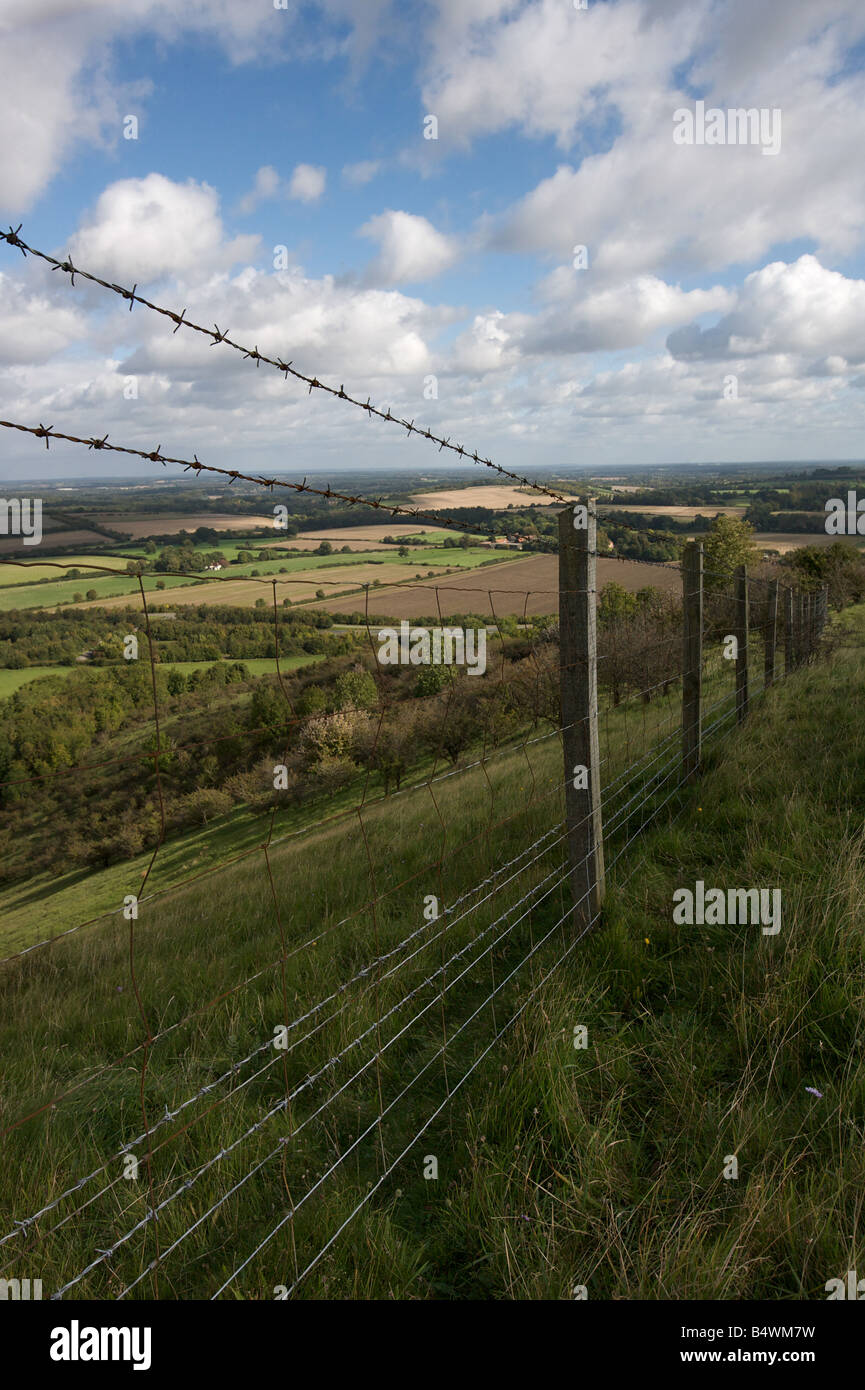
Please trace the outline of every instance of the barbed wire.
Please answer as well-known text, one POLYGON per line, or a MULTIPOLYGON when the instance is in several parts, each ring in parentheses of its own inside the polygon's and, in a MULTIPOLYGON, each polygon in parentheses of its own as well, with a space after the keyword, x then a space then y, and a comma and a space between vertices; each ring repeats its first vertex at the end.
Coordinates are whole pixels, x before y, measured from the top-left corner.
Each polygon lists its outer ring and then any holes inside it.
POLYGON ((22 224, 0 234, 0 239, 19 249, 24 256, 33 255, 68 275, 73 287, 76 275, 116 294, 129 303, 130 313, 135 302, 175 323, 174 334, 181 326, 209 338, 213 346, 223 344, 241 353, 244 359, 255 362, 256 368, 263 362, 277 369, 287 379, 289 375, 307 385, 310 394, 315 389, 353 405, 366 413, 404 428, 409 436, 415 434, 453 452, 462 459, 486 467, 515 482, 564 503, 568 500, 543 485, 535 483, 479 455, 476 450, 470 450, 410 421, 394 416, 390 410, 384 411, 347 393, 342 384, 338 389, 300 371, 282 358, 273 358, 259 351, 257 345, 251 349, 230 339, 227 330, 223 331, 216 324, 211 330, 186 318, 186 308, 180 314, 157 305, 137 294, 137 284, 131 289, 117 285, 73 265, 69 255, 62 261, 27 244, 18 236, 22 224))

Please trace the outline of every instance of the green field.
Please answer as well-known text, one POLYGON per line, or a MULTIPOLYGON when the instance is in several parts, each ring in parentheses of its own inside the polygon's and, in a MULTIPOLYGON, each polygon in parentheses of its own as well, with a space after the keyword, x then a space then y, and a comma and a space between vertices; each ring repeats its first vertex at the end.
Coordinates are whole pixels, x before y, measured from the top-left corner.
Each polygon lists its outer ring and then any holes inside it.
POLYGON ((0 669, 0 698, 7 698, 26 685, 36 680, 49 676, 67 676, 74 670, 79 668, 71 666, 34 666, 20 669, 0 669))
MULTIPOLYGON (((82 663, 74 666, 36 666, 20 669, 0 669, 0 698, 7 698, 27 684, 47 676, 67 676, 73 671, 83 669, 92 670, 109 669, 82 663)), ((271 658, 225 658, 226 665, 238 661, 245 665, 251 676, 276 674, 276 661, 271 658)), ((325 659, 322 655, 310 654, 280 657, 280 670, 284 672, 296 670, 325 659)), ((213 661, 169 661, 160 663, 161 668, 178 670, 186 674, 194 670, 205 669, 217 664, 213 661)))
MULTIPOLYGON (((93 589, 99 598, 108 598, 127 594, 140 595, 139 581, 136 577, 119 575, 97 579, 85 578, 47 583, 23 585, 11 585, 0 589, 0 611, 18 611, 33 608, 54 607, 58 605, 72 603, 75 593, 83 595, 93 589)), ((168 589, 193 582, 189 576, 145 576, 143 582, 146 593, 156 592, 158 579, 164 582, 164 587, 168 589)))
MULTIPOLYGON (((400 565, 415 574, 419 569, 471 568, 507 557, 476 547, 466 549, 433 547, 420 548, 403 557, 398 554, 398 546, 382 551, 360 551, 322 556, 309 552, 284 556, 277 560, 252 562, 228 567, 219 574, 144 575, 145 592, 152 593, 161 585, 165 590, 224 577, 239 578, 252 576, 254 570, 263 577, 274 575, 362 564, 400 565)), ((59 573, 43 563, 31 572, 8 564, 0 567, 0 611, 17 611, 33 608, 51 607, 72 602, 76 593, 84 595, 92 590, 101 598, 140 594, 137 578, 123 574, 94 578, 83 575, 73 580, 59 578, 52 582, 35 582, 59 573)), ((64 567, 84 569, 88 560, 95 562, 94 557, 82 556, 63 561, 64 567)), ((99 563, 125 568, 125 558, 106 556, 99 563)), ((198 547, 203 550, 222 549, 227 556, 231 547, 198 547)), ((230 589, 227 585, 225 602, 230 603, 230 589)), ((132 556, 134 551, 126 548, 124 556, 132 556)), ((139 550, 140 558, 147 560, 144 550, 139 550)))

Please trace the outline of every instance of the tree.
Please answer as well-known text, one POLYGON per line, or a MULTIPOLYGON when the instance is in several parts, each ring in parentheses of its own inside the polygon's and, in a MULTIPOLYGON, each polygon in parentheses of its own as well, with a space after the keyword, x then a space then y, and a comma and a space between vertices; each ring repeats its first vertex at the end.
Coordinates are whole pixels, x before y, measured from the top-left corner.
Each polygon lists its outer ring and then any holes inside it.
POLYGON ((357 669, 341 673, 334 685, 335 704, 337 709, 352 708, 356 709, 371 708, 377 704, 377 690, 374 678, 368 671, 357 669))
POLYGON ((89 601, 95 601, 98 597, 97 591, 94 589, 89 589, 86 593, 86 599, 89 601))
POLYGON ((714 518, 704 543, 704 586, 707 591, 717 590, 728 586, 736 569, 742 565, 748 566, 756 563, 757 553, 751 539, 754 530, 750 523, 735 517, 719 514, 714 518))
POLYGON ((597 615, 599 625, 604 628, 612 626, 616 622, 631 617, 636 610, 637 602, 633 594, 614 581, 610 581, 602 587, 599 597, 597 615))
POLYGON ((333 552, 333 546, 331 542, 327 540, 322 540, 315 553, 324 556, 331 555, 333 552))

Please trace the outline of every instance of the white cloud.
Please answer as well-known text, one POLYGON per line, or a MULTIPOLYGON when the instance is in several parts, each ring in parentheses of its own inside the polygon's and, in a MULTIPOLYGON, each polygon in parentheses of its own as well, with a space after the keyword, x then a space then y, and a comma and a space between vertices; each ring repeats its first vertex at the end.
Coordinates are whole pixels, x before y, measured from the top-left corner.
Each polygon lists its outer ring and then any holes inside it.
POLYGON ((260 202, 274 198, 278 193, 281 181, 278 172, 270 165, 260 167, 257 172, 251 190, 240 199, 237 210, 244 215, 248 214, 254 211, 260 202))
POLYGON ((803 255, 795 263, 774 262, 747 276, 730 313, 713 326, 701 329, 694 324, 672 333, 667 343, 672 353, 683 360, 747 358, 793 353, 810 364, 816 375, 843 376, 843 363, 865 363, 865 281, 848 278, 823 266, 813 255, 803 255))
POLYGON ((424 217, 402 211, 387 210, 368 221, 360 230, 360 234, 379 242, 380 254, 369 269, 368 277, 377 283, 391 284, 424 281, 432 278, 450 267, 458 259, 459 247, 455 240, 442 234, 424 217))
POLYGON ((351 186, 358 187, 369 183, 381 170, 382 162, 378 160, 364 160, 344 165, 342 172, 343 180, 351 186))
POLYGON ((26 212, 79 144, 108 146, 122 143, 122 121, 124 114, 142 115, 150 83, 123 84, 112 73, 112 44, 147 32, 172 42, 187 34, 204 34, 216 40, 232 63, 242 62, 265 50, 278 50, 289 31, 292 18, 267 6, 250 5, 247 0, 188 0, 180 7, 172 0, 125 0, 121 6, 113 0, 4 0, 0 13, 0 90, 3 94, 4 139, 0 144, 0 187, 4 216, 26 212))
POLYGON ((27 287, 9 275, 0 273, 0 363, 7 365, 45 362, 71 345, 86 338, 88 325, 85 316, 73 302, 55 302, 42 289, 27 287))
POLYGON ((735 301, 735 293, 719 286, 685 291, 652 275, 641 275, 609 287, 593 287, 585 272, 560 269, 547 279, 542 287, 550 303, 530 324, 523 335, 523 351, 539 354, 616 350, 640 345, 659 329, 689 322, 696 316, 729 308, 735 301))
POLYGON ((288 196, 296 200, 309 203, 318 201, 324 193, 326 184, 326 169, 302 163, 295 167, 288 186, 288 196))
POLYGON ((95 208, 71 242, 72 259, 105 278, 143 283, 171 272, 195 278, 253 256, 259 244, 258 236, 241 236, 226 242, 216 191, 208 185, 190 180, 180 185, 155 172, 141 179, 124 179, 109 186, 98 199, 95 208))
POLYGON ((859 149, 865 75, 849 62, 849 46, 865 35, 865 10, 857 0, 828 0, 818 7, 809 0, 765 0, 758 8, 744 0, 698 0, 693 4, 623 0, 577 11, 560 0, 533 0, 520 6, 494 6, 478 8, 460 23, 452 0, 439 0, 443 23, 431 28, 432 47, 422 100, 439 119, 440 145, 467 144, 480 135, 515 130, 530 137, 554 137, 563 153, 559 167, 497 219, 485 223, 488 244, 501 251, 538 252, 563 259, 575 243, 588 245, 596 273, 607 278, 685 266, 713 270, 756 262, 782 242, 807 238, 825 255, 847 255, 861 244, 865 213, 865 175, 859 149), (693 103, 693 87, 683 89, 683 75, 711 105, 781 108, 783 147, 776 159, 763 159, 760 148, 673 146, 673 111, 693 103))

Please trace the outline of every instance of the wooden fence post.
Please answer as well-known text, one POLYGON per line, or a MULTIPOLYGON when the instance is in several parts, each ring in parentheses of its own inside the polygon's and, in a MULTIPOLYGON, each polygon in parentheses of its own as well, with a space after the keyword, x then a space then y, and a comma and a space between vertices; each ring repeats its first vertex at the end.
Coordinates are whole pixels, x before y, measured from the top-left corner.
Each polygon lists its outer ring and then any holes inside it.
POLYGON ((592 500, 571 505, 559 514, 559 591, 561 711, 563 734, 567 829, 575 927, 582 932, 592 925, 599 913, 605 896, 605 878, 601 803, 597 687, 596 569, 597 547, 596 503, 592 500))
POLYGON ((785 652, 785 676, 789 675, 794 666, 794 608, 792 587, 785 586, 784 595, 785 652))
POLYGON ((821 635, 828 622, 829 604, 829 587, 828 583, 823 583, 821 591, 821 605, 820 628, 821 635))
POLYGON ((803 595, 801 589, 797 588, 795 592, 794 645, 794 663, 797 668, 802 664, 804 647, 803 595))
POLYGON ((764 633, 765 651, 764 683, 767 688, 773 684, 775 679, 775 661, 777 641, 778 579, 769 581, 767 597, 767 615, 764 633))
POLYGON ((737 567, 735 576, 736 624, 737 652, 736 665, 736 699, 737 719, 740 723, 747 717, 749 700, 748 689, 749 605, 747 571, 745 565, 737 567))
POLYGON ((682 562, 683 599, 683 775, 686 780, 696 775, 701 765, 702 636, 703 632, 703 542, 694 541, 685 545, 682 562))

